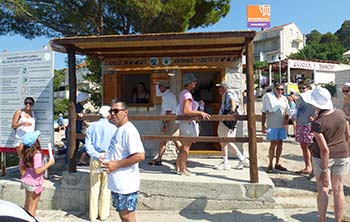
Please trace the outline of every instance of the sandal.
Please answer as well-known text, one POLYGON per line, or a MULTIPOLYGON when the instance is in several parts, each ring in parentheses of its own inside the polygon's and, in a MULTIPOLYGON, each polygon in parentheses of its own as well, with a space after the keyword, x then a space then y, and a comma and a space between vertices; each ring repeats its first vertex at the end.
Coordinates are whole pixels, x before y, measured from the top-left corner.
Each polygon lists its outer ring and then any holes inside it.
POLYGON ((275 165, 275 169, 282 171, 287 171, 287 168, 286 168, 279 164, 280 165, 275 165))
POLYGON ((149 165, 153 165, 160 166, 162 165, 162 161, 160 161, 153 159, 154 160, 150 160, 148 163, 149 165))
POLYGON ((270 167, 267 167, 266 173, 272 173, 273 171, 272 166, 268 166, 270 167))
POLYGON ((311 171, 302 170, 294 172, 299 175, 309 175, 313 172, 311 171))

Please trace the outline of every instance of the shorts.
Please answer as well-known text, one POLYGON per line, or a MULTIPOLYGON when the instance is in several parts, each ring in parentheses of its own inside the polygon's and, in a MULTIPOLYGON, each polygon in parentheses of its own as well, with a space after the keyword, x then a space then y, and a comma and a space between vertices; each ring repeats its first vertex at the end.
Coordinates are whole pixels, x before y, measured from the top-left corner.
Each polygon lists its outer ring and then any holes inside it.
POLYGON ((22 139, 18 138, 15 138, 13 145, 13 146, 17 147, 22 143, 22 139))
POLYGON ((219 137, 235 137, 236 135, 236 130, 234 130, 230 129, 223 124, 223 122, 220 122, 218 126, 218 128, 217 132, 219 137))
POLYGON ((24 189, 30 192, 35 192, 36 194, 40 194, 44 189, 44 187, 43 186, 29 185, 23 182, 21 182, 21 184, 20 189, 24 189))
MULTIPOLYGON (((329 158, 328 168, 329 168, 331 176, 332 175, 344 176, 348 175, 349 171, 349 157, 345 158, 329 158)), ((320 158, 312 157, 313 172, 315 176, 320 176, 322 172, 321 164, 321 160, 320 158)))
POLYGON ((195 121, 182 121, 179 123, 180 135, 183 136, 193 136, 191 137, 199 136, 199 124, 195 121))
POLYGON ((121 211, 126 210, 130 212, 135 211, 136 209, 138 197, 138 192, 136 192, 129 194, 121 194, 113 192, 112 193, 112 203, 113 207, 115 207, 118 212, 121 211))
POLYGON ((296 142, 303 142, 308 144, 312 144, 313 140, 313 134, 311 132, 311 125, 296 125, 296 142))
POLYGON ((284 128, 268 128, 266 132, 266 139, 270 141, 272 140, 273 141, 286 139, 287 137, 286 129, 284 128))

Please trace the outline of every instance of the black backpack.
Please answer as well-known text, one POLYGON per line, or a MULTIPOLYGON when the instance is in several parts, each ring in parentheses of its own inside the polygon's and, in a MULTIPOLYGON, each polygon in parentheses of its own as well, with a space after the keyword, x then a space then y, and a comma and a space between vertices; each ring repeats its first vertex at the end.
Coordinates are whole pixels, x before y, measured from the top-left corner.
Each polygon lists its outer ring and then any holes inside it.
MULTIPOLYGON (((230 129, 233 130, 235 129, 238 121, 236 120, 231 120, 227 121, 223 121, 223 124, 230 129)), ((238 111, 239 105, 236 105, 234 112, 231 111, 231 109, 224 109, 223 111, 223 115, 229 115, 238 114, 238 111)), ((224 98, 224 108, 226 107, 226 103, 228 102, 227 98, 229 93, 231 93, 231 94, 233 93, 228 91, 225 95, 224 98)))

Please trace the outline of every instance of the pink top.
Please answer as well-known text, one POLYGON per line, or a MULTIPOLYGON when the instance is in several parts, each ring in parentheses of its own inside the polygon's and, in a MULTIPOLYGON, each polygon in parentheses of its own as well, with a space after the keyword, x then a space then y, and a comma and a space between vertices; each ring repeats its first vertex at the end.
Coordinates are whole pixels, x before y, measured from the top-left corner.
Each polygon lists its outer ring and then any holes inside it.
POLYGON ((179 101, 179 113, 177 114, 182 115, 184 115, 184 101, 187 100, 191 100, 190 106, 192 111, 193 109, 194 111, 193 106, 193 98, 191 92, 186 89, 184 89, 184 90, 180 92, 179 101))
MULTIPOLYGON (((26 168, 25 173, 21 178, 21 181, 26 184, 32 186, 40 186, 42 185, 44 181, 44 177, 43 173, 41 174, 36 174, 34 170, 34 169, 42 167, 43 164, 42 159, 42 153, 39 151, 37 151, 34 156, 33 159, 33 167, 31 168, 26 168)), ((24 163, 22 159, 20 159, 20 167, 25 167, 24 163)))

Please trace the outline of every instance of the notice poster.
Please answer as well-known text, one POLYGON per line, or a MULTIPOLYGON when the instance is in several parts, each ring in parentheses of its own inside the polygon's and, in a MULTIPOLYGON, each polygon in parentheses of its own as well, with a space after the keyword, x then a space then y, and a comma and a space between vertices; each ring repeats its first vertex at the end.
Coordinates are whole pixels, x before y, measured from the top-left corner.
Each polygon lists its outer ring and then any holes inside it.
POLYGON ((27 97, 32 97, 36 100, 33 109, 35 114, 36 122, 35 129, 41 131, 41 145, 43 149, 47 149, 48 143, 53 143, 53 84, 54 71, 53 66, 53 52, 49 50, 42 50, 41 51, 14 53, 8 53, 0 54, 0 114, 0 151, 7 152, 14 152, 14 143, 15 131, 11 127, 13 115, 16 110, 24 107, 24 99, 27 97))

